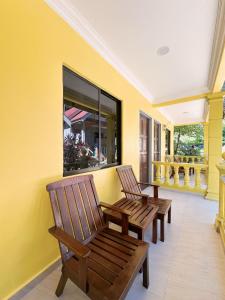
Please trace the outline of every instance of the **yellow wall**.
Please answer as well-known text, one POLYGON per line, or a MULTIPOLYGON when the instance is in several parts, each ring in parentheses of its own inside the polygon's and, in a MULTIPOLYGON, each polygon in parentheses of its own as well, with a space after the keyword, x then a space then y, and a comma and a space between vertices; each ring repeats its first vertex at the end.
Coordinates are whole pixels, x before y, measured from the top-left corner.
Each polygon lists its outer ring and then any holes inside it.
MULTIPOLYGON (((122 150, 123 163, 132 164, 137 175, 139 167, 139 111, 141 110, 165 124, 169 123, 137 91, 107 63, 77 34, 41 0, 2 0, 0 6, 1 45, 0 50, 0 89, 1 93, 0 114, 1 145, 0 150, 1 167, 0 212, 1 243, 0 248, 0 299, 7 298, 57 258, 59 254, 57 244, 46 231, 53 223, 48 196, 45 190, 46 184, 62 176, 63 165, 62 132, 62 65, 64 64, 76 72, 123 101, 122 130, 123 139, 122 150)), ((120 187, 114 168, 94 172, 94 177, 101 200, 111 202, 117 200, 120 195, 120 187)))

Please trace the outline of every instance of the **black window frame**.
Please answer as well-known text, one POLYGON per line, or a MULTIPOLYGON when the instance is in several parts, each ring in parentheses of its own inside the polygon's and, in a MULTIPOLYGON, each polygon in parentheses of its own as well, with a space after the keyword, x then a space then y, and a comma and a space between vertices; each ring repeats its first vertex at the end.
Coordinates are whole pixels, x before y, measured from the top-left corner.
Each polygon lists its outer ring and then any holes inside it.
MULTIPOLYGON (((101 117, 100 119, 101 111, 101 94, 105 95, 117 103, 117 124, 116 128, 117 132, 117 144, 118 142, 117 151, 117 162, 104 165, 100 165, 95 167, 90 167, 82 169, 77 170, 65 171, 64 168, 64 125, 63 128, 63 177, 80 174, 95 171, 112 167, 118 166, 122 164, 122 101, 116 98, 91 82, 70 69, 64 65, 62 71, 66 70, 70 72, 75 76, 84 81, 88 84, 94 87, 98 90, 98 103, 99 125, 99 149, 101 149, 101 117)), ((64 107, 65 101, 74 105, 74 103, 75 102, 64 99, 64 81, 63 84, 63 103, 62 120, 62 124, 63 126, 64 118, 64 107)))

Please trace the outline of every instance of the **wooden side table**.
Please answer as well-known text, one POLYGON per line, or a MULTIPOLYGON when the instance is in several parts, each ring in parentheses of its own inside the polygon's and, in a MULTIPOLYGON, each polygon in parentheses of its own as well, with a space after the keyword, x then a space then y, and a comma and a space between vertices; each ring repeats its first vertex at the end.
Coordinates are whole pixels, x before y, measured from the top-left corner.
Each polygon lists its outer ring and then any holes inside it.
MULTIPOLYGON (((144 234, 146 230, 151 223, 153 224, 152 235, 152 242, 157 244, 157 214, 159 207, 155 205, 148 202, 147 203, 142 200, 132 200, 127 198, 123 198, 112 205, 124 209, 125 209, 131 214, 128 219, 129 222, 128 229, 133 232, 137 233, 139 240, 144 240, 144 234)), ((106 222, 111 222, 116 224, 122 227, 122 218, 120 214, 110 209, 103 210, 104 217, 106 222)))

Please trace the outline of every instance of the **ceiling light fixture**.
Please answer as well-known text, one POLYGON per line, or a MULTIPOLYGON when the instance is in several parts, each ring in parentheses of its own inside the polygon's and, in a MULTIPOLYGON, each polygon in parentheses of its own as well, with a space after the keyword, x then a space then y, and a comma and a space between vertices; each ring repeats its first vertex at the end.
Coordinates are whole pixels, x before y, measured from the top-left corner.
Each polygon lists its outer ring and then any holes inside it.
POLYGON ((169 53, 170 50, 168 46, 163 46, 157 49, 157 55, 162 56, 163 56, 169 53))

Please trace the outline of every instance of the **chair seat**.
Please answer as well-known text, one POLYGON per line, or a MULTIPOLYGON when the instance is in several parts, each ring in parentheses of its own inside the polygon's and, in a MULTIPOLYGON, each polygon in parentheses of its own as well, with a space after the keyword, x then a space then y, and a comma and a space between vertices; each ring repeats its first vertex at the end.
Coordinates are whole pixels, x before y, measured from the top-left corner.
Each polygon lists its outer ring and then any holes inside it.
POLYGON ((150 203, 153 205, 157 205, 159 208, 157 214, 160 215, 166 215, 168 212, 171 206, 172 202, 173 201, 168 199, 158 198, 150 197, 150 203))
MULTIPOLYGON (((122 299, 126 294, 129 287, 132 283, 136 275, 140 269, 147 254, 148 248, 148 244, 144 242, 122 234, 114 230, 107 228, 105 228, 95 236, 95 238, 86 246, 91 250, 91 254, 89 255, 87 264, 88 268, 88 290, 87 295, 92 299, 98 300, 106 299, 104 300, 122 299)), ((78 281, 78 275, 76 271, 78 268, 78 262, 74 257, 72 257, 64 263, 71 276, 78 281)))

